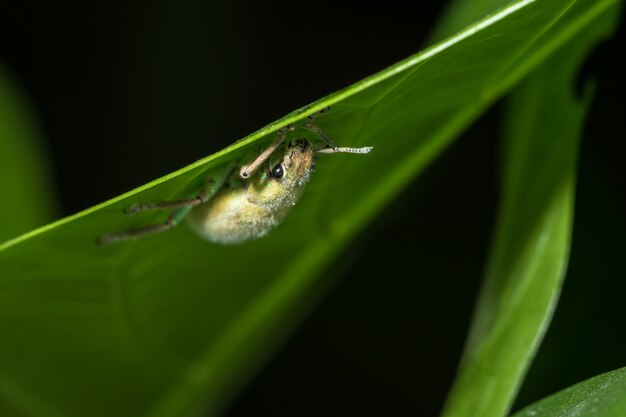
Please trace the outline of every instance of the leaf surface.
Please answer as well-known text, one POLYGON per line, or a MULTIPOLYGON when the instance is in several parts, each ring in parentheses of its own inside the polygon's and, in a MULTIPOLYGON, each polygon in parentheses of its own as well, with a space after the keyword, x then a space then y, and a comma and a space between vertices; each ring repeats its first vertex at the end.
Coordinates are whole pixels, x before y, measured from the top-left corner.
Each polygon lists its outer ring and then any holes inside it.
MULTIPOLYGON (((443 413, 445 417, 477 416, 492 417, 507 415, 533 357, 552 317, 565 273, 570 248, 577 152, 578 144, 590 99, 589 88, 583 100, 577 100, 574 91, 575 77, 582 61, 592 46, 612 31, 618 15, 616 8, 609 11, 536 70, 514 90, 507 110, 504 134, 500 212, 485 277, 460 370, 443 413)), ((571 12, 578 12, 577 4, 571 12)))
POLYGON ((621 368, 589 379, 539 401, 515 413, 513 417, 576 417, 580 416, 591 417, 620 417, 626 415, 626 368, 621 368))
POLYGON ((539 62, 561 46, 616 1, 585 1, 579 15, 568 14, 574 0, 518 1, 448 39, 385 70, 291 114, 214 155, 107 202, 0 245, 0 377, 0 414, 4 416, 190 416, 205 410, 215 414, 257 366, 272 352, 330 282, 326 267, 356 233, 444 149, 457 134, 539 62), (94 239, 104 233, 164 220, 164 214, 148 213, 126 218, 121 209, 137 202, 177 198, 196 191, 209 171, 273 139, 276 130, 330 104, 332 111, 318 122, 343 146, 375 146, 368 156, 338 155, 321 158, 302 198, 280 227, 266 238, 238 246, 216 246, 200 240, 183 226, 161 235, 101 248, 94 246, 94 239))

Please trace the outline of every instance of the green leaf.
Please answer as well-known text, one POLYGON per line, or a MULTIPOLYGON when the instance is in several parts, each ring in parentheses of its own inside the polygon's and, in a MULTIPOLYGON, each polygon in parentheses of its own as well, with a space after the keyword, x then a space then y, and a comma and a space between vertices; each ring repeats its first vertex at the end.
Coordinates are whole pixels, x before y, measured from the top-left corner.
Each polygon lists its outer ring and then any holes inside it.
POLYGON ((375 75, 292 114, 216 154, 122 196, 22 236, 0 246, 0 410, 2 416, 190 416, 205 408, 213 415, 282 340, 330 282, 329 262, 371 218, 452 141, 454 137, 532 68, 614 4, 615 0, 580 1, 577 14, 568 13, 574 0, 526 0, 515 3, 458 34, 375 75), (93 243, 100 234, 164 220, 162 213, 129 217, 120 212, 131 203, 180 197, 196 190, 208 171, 272 140, 276 130, 330 104, 334 109, 318 121, 342 146, 375 146, 368 156, 337 155, 321 159, 302 199, 279 228, 264 239, 239 246, 214 246, 195 237, 183 226, 165 234, 101 248, 93 243))
POLYGON ((447 5, 444 13, 438 21, 435 28, 432 30, 430 38, 435 41, 437 41, 453 34, 458 31, 462 30, 466 26, 477 20, 482 18, 504 6, 509 2, 505 0, 451 0, 447 5))
POLYGON ((548 397, 515 413, 513 417, 572 417, 576 416, 595 417, 619 417, 626 416, 626 368, 621 368, 589 379, 548 397))
MULTIPOLYGON (((513 408, 532 403, 561 387, 565 387, 594 374, 623 365, 626 348, 626 334, 615 329, 622 329, 624 313, 623 295, 626 291, 626 281, 615 278, 626 276, 626 265, 621 261, 626 249, 626 220, 624 211, 614 187, 606 174, 606 165, 598 163, 597 156, 593 151, 598 145, 603 146, 606 141, 599 141, 596 135, 585 138, 580 158, 576 191, 576 212, 571 256, 566 279, 565 290, 561 298, 549 331, 530 368, 513 408)), ((597 92, 613 87, 600 78, 597 92)), ((592 124, 584 129, 588 134, 593 135, 594 128, 592 124)))
POLYGON ((6 70, 0 64, 0 179, 0 195, 2 199, 0 206, 0 242, 19 235, 52 220, 56 209, 50 188, 49 171, 42 147, 40 136, 27 102, 6 70))
POLYGON ((576 73, 583 59, 594 44, 610 33, 616 22, 617 9, 608 12, 545 63, 515 89, 509 103, 505 125, 500 212, 484 282, 458 377, 449 396, 443 415, 447 417, 475 416, 494 417, 507 415, 524 376, 552 317, 566 268, 570 245, 573 210, 576 155, 584 119, 590 100, 589 88, 582 102, 576 99, 574 89, 576 73))

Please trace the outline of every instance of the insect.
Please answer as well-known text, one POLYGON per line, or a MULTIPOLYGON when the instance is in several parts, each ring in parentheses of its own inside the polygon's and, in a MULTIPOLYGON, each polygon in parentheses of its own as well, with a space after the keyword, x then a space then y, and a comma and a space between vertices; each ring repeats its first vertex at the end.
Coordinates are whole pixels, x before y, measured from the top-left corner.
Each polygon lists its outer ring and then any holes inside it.
POLYGON ((127 215, 150 210, 172 210, 165 222, 104 235, 98 241, 100 246, 169 230, 186 218, 192 230, 207 240, 222 244, 234 244, 262 237, 279 224, 292 206, 296 203, 309 179, 314 167, 314 159, 317 154, 349 153, 368 154, 373 147, 352 148, 339 147, 329 135, 314 122, 315 118, 330 110, 326 108, 309 116, 301 127, 315 135, 315 141, 302 137, 287 141, 288 132, 295 130, 293 124, 278 130, 275 140, 264 151, 256 150, 243 159, 240 166, 235 162, 227 164, 211 174, 203 187, 193 198, 176 200, 141 203, 134 204, 124 210, 127 215))

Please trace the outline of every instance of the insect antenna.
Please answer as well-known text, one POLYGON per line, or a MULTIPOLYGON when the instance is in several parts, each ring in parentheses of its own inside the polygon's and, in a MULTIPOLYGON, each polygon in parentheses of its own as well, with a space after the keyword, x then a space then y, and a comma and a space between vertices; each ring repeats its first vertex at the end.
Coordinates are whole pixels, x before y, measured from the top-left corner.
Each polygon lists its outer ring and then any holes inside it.
POLYGON ((370 152, 374 147, 363 147, 359 148, 347 147, 328 147, 316 151, 316 153, 324 154, 343 153, 362 154, 366 154, 370 152))

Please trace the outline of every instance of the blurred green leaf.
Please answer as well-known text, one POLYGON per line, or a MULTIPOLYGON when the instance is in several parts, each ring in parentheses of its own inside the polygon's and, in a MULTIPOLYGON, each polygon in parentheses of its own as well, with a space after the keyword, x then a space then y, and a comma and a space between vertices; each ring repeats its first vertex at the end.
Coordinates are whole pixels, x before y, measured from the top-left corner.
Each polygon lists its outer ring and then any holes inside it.
POLYGON ((447 417, 473 416, 494 417, 507 415, 524 376, 552 317, 566 268, 570 245, 573 210, 576 156, 585 116, 590 100, 590 89, 581 102, 575 96, 574 87, 576 75, 581 63, 593 45, 610 33, 615 25, 618 15, 616 7, 604 15, 535 71, 515 89, 508 104, 505 127, 500 212, 485 278, 460 370, 443 413, 447 417))
POLYGON ((620 417, 626 415, 626 368, 621 368, 589 379, 550 396, 515 413, 513 417, 572 417, 576 416, 595 417, 620 417))
POLYGON ((329 283, 327 264, 363 226, 487 107, 544 58, 556 50, 616 2, 582 0, 577 14, 568 13, 574 0, 527 0, 514 3, 462 32, 375 75, 296 112, 216 154, 108 202, 22 236, 0 247, 0 389, 0 416, 190 416, 207 408, 213 415, 289 332, 329 283), (93 242, 100 234, 164 220, 161 214, 124 217, 120 210, 134 202, 167 199, 184 195, 198 187, 208 171, 272 140, 276 130, 328 105, 334 109, 318 121, 342 146, 375 146, 368 156, 338 155, 321 159, 302 199, 279 228, 265 239, 233 247, 212 245, 193 236, 184 226, 160 235, 99 249, 93 242))
MULTIPOLYGON (((626 216, 611 179, 607 174, 607 166, 599 161, 595 151, 598 141, 594 135, 584 139, 580 157, 576 190, 576 211, 570 261, 563 292, 549 330, 526 377, 513 409, 518 409, 550 394, 556 390, 605 371, 623 366, 626 347, 626 334, 615 330, 621 328, 626 313, 622 295, 626 292, 626 281, 618 278, 626 276, 626 265, 621 261, 626 249, 626 216)), ((599 79, 598 93, 604 89, 614 87, 599 79)), ((589 125, 584 131, 593 134, 593 128, 589 125)))
POLYGON ((55 206, 50 188, 52 183, 48 166, 42 146, 37 124, 22 93, 16 85, 16 83, 0 64, 0 195, 2 199, 0 206, 0 242, 19 235, 47 223, 54 218, 55 206))

